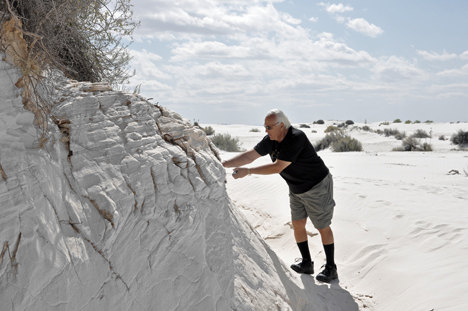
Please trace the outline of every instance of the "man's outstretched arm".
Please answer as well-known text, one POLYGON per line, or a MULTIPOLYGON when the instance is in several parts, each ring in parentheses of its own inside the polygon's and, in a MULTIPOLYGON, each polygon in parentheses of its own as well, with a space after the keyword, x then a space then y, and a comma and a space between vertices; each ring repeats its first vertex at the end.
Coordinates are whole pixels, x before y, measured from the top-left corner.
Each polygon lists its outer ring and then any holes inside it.
POLYGON ((287 167, 291 164, 291 162, 279 160, 277 159, 275 162, 260 166, 252 168, 237 167, 234 169, 234 173, 233 176, 235 179, 242 178, 250 174, 254 174, 267 175, 280 173, 287 167))
POLYGON ((231 168, 243 166, 243 165, 252 163, 252 162, 260 157, 260 153, 259 155, 258 152, 253 149, 250 150, 242 153, 228 160, 223 161, 222 164, 225 168, 231 168))

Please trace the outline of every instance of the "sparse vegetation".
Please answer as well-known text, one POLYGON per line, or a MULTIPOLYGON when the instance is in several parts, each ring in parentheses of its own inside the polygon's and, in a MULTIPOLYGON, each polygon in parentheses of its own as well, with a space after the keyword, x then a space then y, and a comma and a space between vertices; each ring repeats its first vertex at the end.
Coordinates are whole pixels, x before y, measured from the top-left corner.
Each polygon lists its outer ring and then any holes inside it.
POLYGON ((253 128, 248 132, 259 132, 261 131, 257 128, 253 128))
POLYGON ((452 135, 450 140, 454 145, 458 145, 461 149, 462 148, 468 147, 468 131, 459 130, 458 132, 452 135))
POLYGON ((402 147, 398 147, 393 149, 393 151, 433 151, 432 146, 432 145, 426 142, 425 142, 421 144, 421 140, 416 138, 412 136, 410 136, 402 141, 402 147))
POLYGON ((396 136, 395 135, 400 133, 398 129, 394 128, 393 129, 391 128, 387 128, 383 130, 383 132, 384 136, 388 137, 392 136, 396 136))
POLYGON ((411 136, 417 138, 430 138, 431 136, 425 131, 421 129, 417 129, 411 136))
POLYGON ((407 120, 406 122, 405 120, 405 124, 411 124, 412 123, 411 120, 407 120))
POLYGON ((400 140, 402 140, 406 138, 407 137, 406 132, 401 132, 397 131, 399 132, 394 135, 395 139, 400 140))
POLYGON ((111 85, 116 86, 127 83, 133 74, 129 69, 130 53, 127 48, 129 44, 122 40, 124 36, 132 41, 133 30, 140 24, 133 20, 132 5, 129 0, 31 0, 1 0, 0 5, 0 11, 7 13, 15 19, 15 23, 21 23, 24 37, 28 46, 28 59, 22 60, 26 62, 34 59, 42 70, 48 68, 61 70, 69 78, 80 81, 99 82, 107 82, 111 85))
POLYGON ((217 134, 213 136, 210 138, 214 145, 219 149, 230 152, 239 152, 243 151, 243 150, 239 141, 239 138, 235 137, 232 137, 230 134, 226 133, 224 134, 217 134))
POLYGON ((347 125, 352 125, 355 123, 351 120, 348 120, 344 123, 347 125))
POLYGON ((395 123, 402 123, 402 121, 400 119, 396 119, 392 122, 395 123))
POLYGON ((332 131, 326 135, 323 139, 317 142, 314 146, 315 150, 318 151, 326 149, 331 147, 332 151, 337 152, 362 151, 362 144, 357 140, 345 134, 346 133, 342 130, 339 129, 335 131, 332 131))
POLYGON ((206 126, 208 127, 204 127, 203 130, 207 136, 213 135, 215 132, 215 130, 210 126, 206 126))
POLYGON ((347 152, 358 151, 362 151, 362 143, 361 143, 357 140, 351 137, 346 135, 340 139, 336 142, 332 144, 332 150, 335 152, 347 152))
POLYGON ((364 132, 365 131, 371 132, 373 130, 368 126, 366 125, 361 128, 364 132))
POLYGON ((320 119, 320 120, 315 121, 312 123, 317 124, 321 124, 321 125, 326 123, 324 121, 320 119))
POLYGON ((390 122, 386 121, 381 123, 380 122, 379 126, 384 125, 390 125, 390 122))
POLYGON ((328 133, 336 131, 337 131, 341 130, 337 127, 332 125, 328 126, 324 131, 324 133, 328 133))
POLYGON ((441 140, 445 141, 446 139, 444 135, 440 135, 439 138, 439 140, 441 140))
POLYGON ((310 126, 306 124, 300 124, 299 127, 302 128, 310 128, 310 126))

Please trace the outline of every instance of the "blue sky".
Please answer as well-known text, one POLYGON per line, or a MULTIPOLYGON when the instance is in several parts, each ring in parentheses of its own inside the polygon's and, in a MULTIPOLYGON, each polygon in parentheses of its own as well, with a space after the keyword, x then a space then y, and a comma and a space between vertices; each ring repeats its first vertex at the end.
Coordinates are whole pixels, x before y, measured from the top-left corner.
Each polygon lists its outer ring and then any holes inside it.
POLYGON ((134 32, 134 42, 130 47, 132 56, 131 67, 138 73, 132 78, 130 88, 141 84, 141 94, 193 121, 223 124, 263 124, 265 113, 274 108, 282 109, 294 123, 312 122, 319 119, 348 120, 359 122, 391 121, 395 119, 444 122, 468 120, 468 1, 456 0, 437 1, 429 0, 360 0, 344 2, 334 2, 282 0, 132 0, 135 19, 140 20, 142 25, 134 32))

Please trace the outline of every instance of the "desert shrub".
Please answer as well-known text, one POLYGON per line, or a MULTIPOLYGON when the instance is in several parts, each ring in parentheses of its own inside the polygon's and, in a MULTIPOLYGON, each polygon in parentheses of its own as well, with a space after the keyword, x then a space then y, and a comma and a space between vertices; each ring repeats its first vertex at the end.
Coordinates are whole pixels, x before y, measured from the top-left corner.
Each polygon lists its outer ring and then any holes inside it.
POLYGON ((391 123, 387 121, 380 123, 379 126, 384 125, 388 125, 391 123))
POLYGON ((201 128, 198 122, 196 121, 195 120, 193 125, 197 127, 200 127, 201 128))
POLYGON ((383 135, 383 131, 380 129, 378 129, 374 132, 380 135, 383 135))
POLYGON ((345 136, 340 139, 334 143, 332 145, 332 150, 335 152, 347 152, 358 151, 362 151, 362 144, 357 140, 349 136, 345 136))
POLYGON ((203 130, 207 136, 213 135, 215 132, 215 130, 210 126, 206 126, 208 127, 204 127, 203 130))
POLYGON ((400 140, 402 140, 407 137, 406 132, 399 132, 394 135, 395 139, 400 140))
POLYGON ((426 142, 422 144, 420 152, 421 151, 433 151, 432 146, 432 145, 426 142))
POLYGON ((327 127, 324 131, 324 133, 328 133, 340 130, 338 127, 331 125, 327 127))
POLYGON ((421 121, 417 120, 416 120, 412 123, 417 124, 421 123, 421 121))
POLYGON ((344 123, 341 123, 336 126, 339 128, 347 127, 348 126, 344 123))
POLYGON ((300 124, 299 127, 302 128, 310 128, 310 126, 306 124, 300 124))
POLYGON ((237 137, 232 137, 230 134, 226 133, 224 134, 217 134, 213 136, 210 138, 214 145, 219 149, 230 152, 241 152, 242 150, 239 140, 237 137))
POLYGON ((61 70, 69 78, 81 81, 98 82, 105 81, 114 86, 126 83, 133 74, 129 70, 130 54, 127 43, 122 38, 131 39, 133 32, 139 23, 132 20, 133 16, 132 5, 129 0, 8 0, 1 0, 0 5, 0 11, 16 16, 22 23, 24 38, 29 46, 27 61, 34 59, 41 64, 42 69, 48 68, 61 70))
POLYGON ((326 149, 331 147, 333 152, 362 151, 362 144, 357 140, 347 135, 341 130, 337 130, 329 133, 321 140, 317 142, 314 146, 315 150, 318 151, 326 149))
POLYGON ((363 131, 367 131, 371 132, 373 130, 368 126, 366 125, 361 128, 363 131))
POLYGON ((313 133, 317 133, 317 131, 315 130, 310 131, 313 133))
POLYGON ((411 136, 402 141, 402 146, 404 149, 404 151, 411 151, 416 150, 419 144, 419 141, 415 138, 411 136))
POLYGON ((465 147, 468 146, 468 131, 459 130, 459 131, 451 136, 451 139, 450 139, 453 144, 458 145, 461 147, 465 147))
POLYGON ((439 138, 439 140, 441 140, 445 141, 445 136, 444 135, 440 135, 439 138))
POLYGON ((325 122, 324 121, 320 119, 320 120, 315 121, 314 124, 324 124, 325 122))
POLYGON ((344 123, 347 125, 352 125, 355 123, 351 120, 348 120, 344 123))
POLYGON ((424 142, 426 143, 421 144, 420 140, 412 136, 410 136, 402 141, 402 146, 400 147, 394 148, 393 151, 433 151, 432 146, 431 144, 424 142))
POLYGON ((417 138, 430 138, 430 135, 425 131, 421 129, 417 129, 411 136, 417 138))
MULTIPOLYGON (((434 122, 431 120, 427 120, 424 122, 429 124, 434 122)), ((416 121, 415 122, 416 124, 416 121)))
POLYGON ((402 121, 400 119, 396 119, 392 122, 395 123, 402 123, 402 121))
POLYGON ((323 150, 329 148, 332 144, 332 143, 336 142, 340 139, 345 136, 344 132, 341 130, 335 130, 337 131, 332 131, 330 132, 323 138, 316 143, 314 145, 314 149, 317 151, 323 150))
POLYGON ((261 131, 257 128, 253 128, 248 132, 259 132, 261 131))
POLYGON ((406 122, 405 120, 405 124, 411 124, 412 123, 411 120, 407 120, 406 122))
POLYGON ((392 128, 394 129, 390 128, 386 129, 388 128, 384 129, 383 132, 384 136, 388 137, 391 136, 395 136, 395 135, 400 133, 398 129, 392 128))

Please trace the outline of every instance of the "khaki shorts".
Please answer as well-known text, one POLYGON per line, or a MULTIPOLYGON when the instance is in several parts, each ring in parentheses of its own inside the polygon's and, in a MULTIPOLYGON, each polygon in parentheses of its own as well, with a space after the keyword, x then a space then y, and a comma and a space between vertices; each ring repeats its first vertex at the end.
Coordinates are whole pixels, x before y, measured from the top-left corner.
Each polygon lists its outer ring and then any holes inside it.
POLYGON ((309 217, 311 220, 315 228, 320 229, 324 229, 330 225, 334 210, 335 202, 333 198, 333 182, 332 175, 328 174, 321 182, 308 191, 300 194, 295 194, 290 191, 289 193, 290 201, 291 215, 293 221, 300 220, 309 217))

